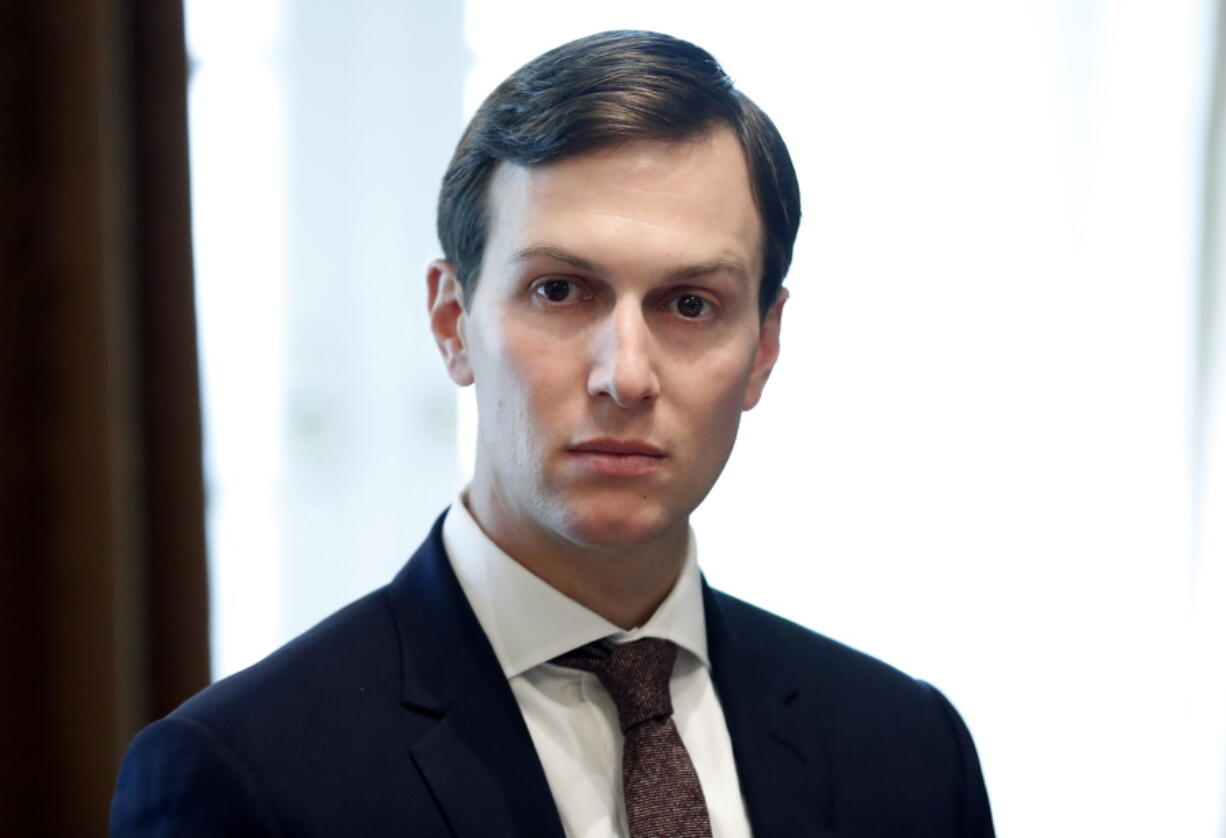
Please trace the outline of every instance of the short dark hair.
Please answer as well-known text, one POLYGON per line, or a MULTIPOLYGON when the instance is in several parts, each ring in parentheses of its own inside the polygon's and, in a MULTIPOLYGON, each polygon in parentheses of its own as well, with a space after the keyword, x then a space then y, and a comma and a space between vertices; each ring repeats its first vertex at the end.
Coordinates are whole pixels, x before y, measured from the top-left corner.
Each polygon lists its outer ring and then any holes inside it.
POLYGON ((784 139, 764 112, 740 92, 710 53, 686 41, 658 33, 642 31, 609 31, 578 39, 548 51, 517 70, 486 98, 463 133, 443 179, 438 206, 438 233, 445 257, 453 263, 467 299, 471 299, 480 273, 488 231, 488 187, 493 173, 500 160, 523 166, 541 165, 632 140, 684 141, 700 137, 723 125, 735 132, 746 156, 753 193, 763 225, 763 274, 759 289, 759 307, 763 316, 773 304, 790 264, 800 217, 799 185, 784 139))

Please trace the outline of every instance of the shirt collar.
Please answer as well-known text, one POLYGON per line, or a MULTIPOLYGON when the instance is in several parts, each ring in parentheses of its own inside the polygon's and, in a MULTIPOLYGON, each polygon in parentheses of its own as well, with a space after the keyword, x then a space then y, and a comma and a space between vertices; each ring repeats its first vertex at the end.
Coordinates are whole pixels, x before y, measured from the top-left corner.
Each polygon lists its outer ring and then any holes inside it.
POLYGON ((688 534, 686 559, 678 579, 670 593, 644 625, 626 631, 558 591, 499 549, 471 516, 461 496, 451 505, 444 522, 442 536, 447 555, 461 586, 508 680, 565 652, 606 636, 619 643, 650 637, 670 640, 697 657, 704 666, 710 668, 695 537, 691 528, 688 534))

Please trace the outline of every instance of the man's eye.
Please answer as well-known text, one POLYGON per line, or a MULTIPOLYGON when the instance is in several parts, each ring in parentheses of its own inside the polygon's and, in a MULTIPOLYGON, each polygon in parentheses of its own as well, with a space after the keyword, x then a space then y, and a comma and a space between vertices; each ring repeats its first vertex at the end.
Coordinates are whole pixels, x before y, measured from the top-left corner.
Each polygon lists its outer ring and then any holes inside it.
POLYGON ((674 303, 677 313, 688 319, 696 319, 711 313, 711 304, 703 297, 693 294, 684 294, 676 297, 674 303))
POLYGON ((572 281, 564 279, 551 279, 542 283, 535 289, 535 293, 554 303, 560 303, 565 302, 574 296, 575 286, 572 281))

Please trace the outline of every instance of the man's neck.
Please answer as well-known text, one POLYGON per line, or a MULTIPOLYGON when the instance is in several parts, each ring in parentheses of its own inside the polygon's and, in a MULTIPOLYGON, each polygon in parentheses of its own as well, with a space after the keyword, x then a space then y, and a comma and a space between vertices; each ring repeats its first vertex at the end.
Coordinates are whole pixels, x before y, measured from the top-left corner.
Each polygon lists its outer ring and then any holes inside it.
POLYGON ((478 525, 499 548, 532 573, 566 596, 625 630, 640 626, 649 619, 673 588, 686 560, 688 548, 688 523, 684 521, 659 537, 647 542, 606 547, 578 544, 544 528, 515 519, 504 509, 486 499, 465 496, 466 507, 478 525))

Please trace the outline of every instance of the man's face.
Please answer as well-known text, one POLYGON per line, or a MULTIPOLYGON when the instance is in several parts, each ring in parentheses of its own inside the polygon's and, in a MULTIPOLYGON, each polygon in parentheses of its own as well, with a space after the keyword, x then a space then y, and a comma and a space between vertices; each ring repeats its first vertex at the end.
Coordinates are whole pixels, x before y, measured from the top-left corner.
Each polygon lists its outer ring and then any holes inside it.
POLYGON ((498 166, 489 190, 490 225, 482 269, 473 299, 439 313, 460 291, 448 263, 436 262, 431 272, 432 323, 453 378, 461 384, 476 382, 479 420, 477 461, 469 497, 515 536, 491 532, 496 540, 538 544, 560 538, 587 548, 623 548, 673 534, 712 487, 731 451, 742 411, 755 406, 776 357, 783 294, 762 322, 758 308, 762 231, 742 150, 731 131, 721 130, 694 142, 638 141, 538 167, 498 166))

